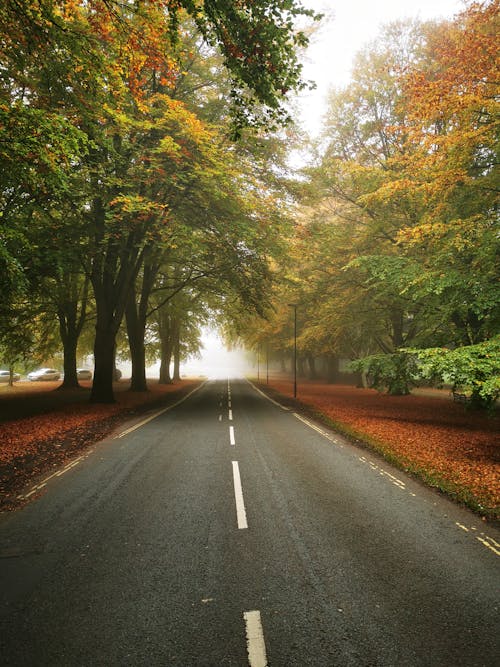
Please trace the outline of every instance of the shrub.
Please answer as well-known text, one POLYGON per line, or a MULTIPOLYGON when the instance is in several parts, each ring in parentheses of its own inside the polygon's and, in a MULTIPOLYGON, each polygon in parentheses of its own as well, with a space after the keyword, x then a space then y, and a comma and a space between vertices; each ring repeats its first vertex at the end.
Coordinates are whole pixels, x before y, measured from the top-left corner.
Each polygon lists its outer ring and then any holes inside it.
POLYGON ((409 349, 403 351, 415 357, 418 361, 420 375, 424 378, 436 382, 447 382, 453 384, 453 390, 459 390, 470 395, 470 403, 472 407, 487 408, 493 406, 500 395, 500 335, 489 340, 475 345, 459 347, 453 350, 445 348, 409 349))
POLYGON ((350 363, 350 369, 358 372, 362 372, 366 374, 369 386, 375 388, 380 391, 385 391, 392 395, 406 395, 410 393, 411 386, 415 384, 419 376, 418 371, 418 363, 415 356, 404 351, 400 351, 392 354, 385 354, 373 355, 360 359, 354 361, 350 363))

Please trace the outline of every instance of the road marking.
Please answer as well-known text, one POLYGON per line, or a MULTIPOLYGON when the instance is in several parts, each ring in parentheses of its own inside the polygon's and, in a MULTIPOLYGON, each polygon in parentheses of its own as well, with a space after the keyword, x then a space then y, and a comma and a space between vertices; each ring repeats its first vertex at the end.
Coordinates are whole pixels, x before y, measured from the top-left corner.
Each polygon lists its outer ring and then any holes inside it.
POLYGON ((55 476, 61 476, 67 472, 72 468, 77 466, 81 461, 85 457, 81 456, 76 459, 70 463, 66 465, 63 469, 55 473, 55 476))
POLYGON ((409 491, 406 487, 406 483, 385 470, 381 468, 373 462, 368 460, 363 456, 357 458, 364 464, 368 464, 374 472, 378 472, 382 476, 388 477, 391 483, 402 490, 407 491, 414 497, 417 495, 409 491))
POLYGON ((127 435, 140 428, 164 413, 171 410, 179 405, 189 398, 192 394, 199 390, 207 382, 203 382, 195 388, 185 396, 173 404, 156 412, 152 415, 131 427, 118 434, 115 439, 121 438, 127 435))
POLYGON ((218 418, 218 419, 221 423, 222 419, 222 414, 220 414, 218 418))
POLYGON ((250 667, 267 667, 267 661, 266 650, 263 631, 260 612, 255 610, 243 613, 246 626, 247 645, 248 659, 250 667))
POLYGON ((69 463, 65 465, 65 467, 55 472, 41 481, 41 482, 31 488, 29 492, 25 494, 21 494, 16 497, 20 500, 26 499, 30 497, 34 494, 42 489, 47 486, 47 482, 51 479, 55 477, 59 477, 78 465, 81 461, 88 457, 93 450, 88 450, 85 455, 81 455, 69 463))
POLYGON ((229 429, 230 441, 230 445, 234 446, 235 444, 234 426, 230 426, 229 429))
POLYGON ((247 529, 248 527, 244 502, 241 481, 238 462, 236 461, 232 461, 233 472, 234 488, 236 505, 237 515, 237 523, 239 529, 247 529))
POLYGON ((250 380, 247 379, 247 381, 253 388, 256 391, 265 398, 272 403, 280 408, 285 411, 290 411, 290 408, 284 406, 267 395, 250 381, 250 380))
MULTIPOLYGON (((485 547, 491 551, 496 555, 494 556, 500 556, 500 544, 495 540, 491 537, 482 532, 477 535, 473 535, 479 543, 480 542, 485 547)), ((477 532, 477 528, 474 526, 467 527, 462 523, 455 521, 455 525, 466 533, 477 532)))
POLYGON ((489 549, 498 556, 500 556, 500 550, 499 550, 492 545, 488 540, 489 540, 498 546, 496 542, 491 538, 487 536, 484 537, 486 538, 477 537, 476 535, 476 539, 489 549))
POLYGON ((231 421, 233 420, 233 416, 232 411, 233 410, 229 409, 229 420, 231 421))
POLYGON ((324 430, 315 424, 297 413, 293 413, 294 418, 295 417, 312 429, 319 433, 324 437, 331 442, 338 445, 342 448, 344 448, 335 437, 324 430))
MULTIPOLYGON (((483 532, 480 532, 480 536, 474 534, 473 536, 477 540, 484 546, 494 553, 495 555, 500 556, 500 544, 494 539, 483 532)), ((473 532, 477 532, 479 530, 474 526, 468 527, 458 522, 455 522, 455 525, 462 530, 467 533, 473 532)))

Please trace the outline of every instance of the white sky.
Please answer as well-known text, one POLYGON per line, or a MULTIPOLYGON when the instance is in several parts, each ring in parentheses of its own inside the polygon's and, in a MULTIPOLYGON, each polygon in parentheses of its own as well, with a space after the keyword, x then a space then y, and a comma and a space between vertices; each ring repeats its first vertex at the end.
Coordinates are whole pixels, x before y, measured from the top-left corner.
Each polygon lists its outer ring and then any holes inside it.
POLYGON ((303 0, 303 6, 325 14, 324 25, 317 34, 313 36, 304 61, 303 79, 316 81, 317 90, 301 95, 300 106, 302 110, 302 117, 305 128, 312 135, 318 134, 328 91, 332 86, 343 86, 349 82, 351 65, 355 54, 376 37, 382 25, 398 20, 408 18, 429 19, 450 18, 463 10, 465 5, 463 0, 303 0))

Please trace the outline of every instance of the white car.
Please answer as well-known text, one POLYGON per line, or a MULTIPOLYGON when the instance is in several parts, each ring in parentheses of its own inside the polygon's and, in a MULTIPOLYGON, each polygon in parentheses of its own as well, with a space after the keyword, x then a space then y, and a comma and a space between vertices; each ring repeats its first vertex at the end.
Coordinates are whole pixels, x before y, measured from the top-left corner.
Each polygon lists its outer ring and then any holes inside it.
POLYGON ((48 381, 52 381, 59 380, 61 376, 60 372, 54 369, 48 368, 42 368, 28 374, 27 378, 31 381, 41 381, 43 380, 48 381))
POLYGON ((92 378, 92 373, 90 370, 83 368, 77 368, 77 378, 81 380, 91 380, 92 378))
MULTIPOLYGON (((2 382, 8 383, 10 379, 10 371, 6 370, 0 370, 0 382, 4 383, 2 382)), ((13 382, 16 382, 20 380, 21 376, 17 373, 13 373, 13 382)))

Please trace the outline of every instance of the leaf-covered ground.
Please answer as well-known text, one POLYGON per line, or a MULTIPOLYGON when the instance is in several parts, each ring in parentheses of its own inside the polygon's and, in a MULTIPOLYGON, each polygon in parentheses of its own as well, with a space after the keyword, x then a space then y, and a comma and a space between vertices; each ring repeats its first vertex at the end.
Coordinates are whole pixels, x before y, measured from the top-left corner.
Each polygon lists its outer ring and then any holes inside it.
POLYGON ((59 390, 60 383, 18 383, 13 388, 0 386, 0 511, 12 509, 21 504, 17 496, 43 475, 59 467, 114 431, 125 421, 140 417, 142 413, 171 404, 199 384, 200 380, 185 380, 171 385, 160 385, 155 382, 149 384, 149 393, 129 392, 127 382, 118 383, 115 390, 116 403, 109 405, 93 405, 89 403, 90 383, 83 382, 80 390, 59 390))
MULTIPOLYGON (((499 518, 500 490, 500 418, 498 411, 493 417, 468 410, 462 405, 454 403, 446 392, 429 391, 427 395, 393 397, 368 389, 300 381, 298 395, 302 410, 320 413, 347 433, 360 439, 400 466, 491 518, 499 518)), ((148 394, 129 392, 127 382, 117 384, 116 403, 112 405, 92 405, 88 403, 89 385, 78 391, 57 391, 58 383, 19 384, 12 388, 0 387, 0 511, 18 506, 17 495, 49 471, 54 470, 121 426, 125 420, 139 418, 142 413, 173 402, 196 386, 200 380, 186 380, 178 384, 162 386, 152 382, 148 394)), ((262 384, 263 389, 280 392, 283 401, 291 400, 293 385, 287 380, 271 380, 270 385, 262 384)))
MULTIPOLYGON (((302 405, 325 416, 330 423, 334 422, 343 432, 360 439, 399 466, 491 518, 499 518, 500 490, 500 417, 498 409, 493 416, 470 410, 463 405, 453 402, 447 391, 426 390, 409 396, 390 396, 371 389, 363 389, 342 385, 331 385, 318 382, 300 381, 298 389, 298 399, 302 405)), ((293 386, 289 380, 271 380, 269 385, 261 384, 263 389, 270 388, 289 398, 293 395, 293 386)))

